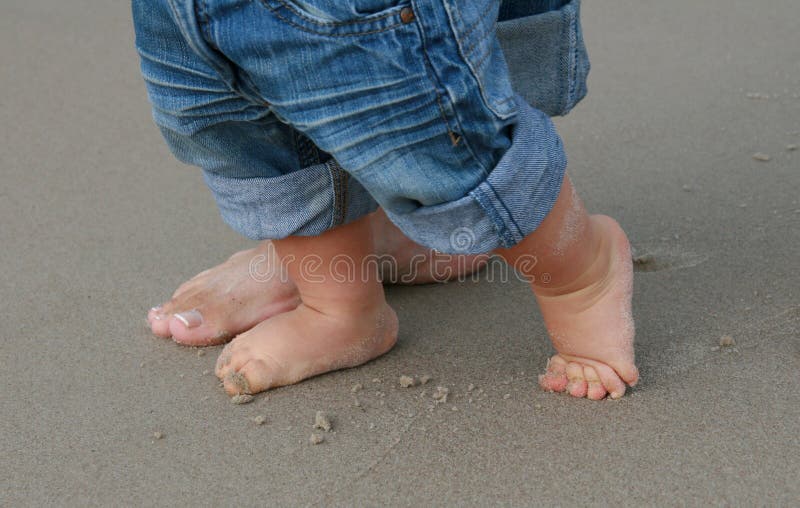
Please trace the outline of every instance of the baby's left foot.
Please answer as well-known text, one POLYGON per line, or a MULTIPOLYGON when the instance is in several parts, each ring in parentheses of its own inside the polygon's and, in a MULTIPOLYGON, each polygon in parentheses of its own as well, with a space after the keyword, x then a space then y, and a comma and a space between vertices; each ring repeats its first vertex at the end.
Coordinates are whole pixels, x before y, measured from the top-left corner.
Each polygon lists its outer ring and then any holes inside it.
POLYGON ((540 376, 540 384, 544 389, 561 392, 566 391, 573 396, 599 400, 608 394, 615 399, 623 396, 627 385, 634 386, 638 380, 638 371, 634 363, 634 324, 631 311, 632 283, 633 277, 630 247, 626 236, 616 221, 606 216, 594 215, 589 218, 590 226, 599 237, 597 256, 589 268, 569 287, 555 294, 544 294, 534 289, 552 342, 558 353, 549 360, 546 374, 540 376))

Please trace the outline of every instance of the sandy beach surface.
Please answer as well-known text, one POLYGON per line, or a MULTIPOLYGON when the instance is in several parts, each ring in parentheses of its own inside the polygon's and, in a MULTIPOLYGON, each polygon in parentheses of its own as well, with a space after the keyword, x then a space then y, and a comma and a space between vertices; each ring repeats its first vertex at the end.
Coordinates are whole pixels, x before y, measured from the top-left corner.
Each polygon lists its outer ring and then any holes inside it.
POLYGON ((0 8, 0 268, 0 506, 209 505, 631 505, 800 505, 800 151, 789 148, 800 143, 800 43, 796 1, 751 2, 741 0, 584 2, 584 27, 593 66, 587 99, 558 124, 567 147, 572 177, 590 210, 614 215, 625 227, 642 262, 635 279, 638 360, 643 382, 621 401, 593 402, 540 392, 534 382, 551 350, 531 295, 523 284, 483 281, 387 290, 402 323, 399 344, 389 354, 360 368, 328 374, 233 406, 210 373, 220 348, 199 352, 151 336, 143 318, 148 308, 161 302, 184 280, 250 244, 223 225, 199 172, 173 160, 152 121, 135 53, 128 2, 5 0, 0 8), (399 376, 432 376, 429 384, 402 388, 399 376), (317 410, 327 414, 332 430, 313 429, 317 410), (439 385, 450 390, 445 404, 431 398, 439 385), (718 347, 721 336, 730 335, 735 345, 718 347), (309 442, 313 431, 325 439, 317 446, 309 442))

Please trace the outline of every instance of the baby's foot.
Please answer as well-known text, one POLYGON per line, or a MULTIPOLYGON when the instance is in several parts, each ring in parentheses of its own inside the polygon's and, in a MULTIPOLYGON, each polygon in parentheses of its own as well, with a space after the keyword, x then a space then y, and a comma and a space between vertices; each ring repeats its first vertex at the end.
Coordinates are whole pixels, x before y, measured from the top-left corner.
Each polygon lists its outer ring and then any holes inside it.
POLYGON ((594 215, 590 217, 591 226, 599 236, 598 255, 593 264, 573 283, 559 291, 549 292, 534 289, 552 342, 558 353, 549 360, 546 373, 540 377, 540 384, 544 389, 561 392, 566 391, 573 396, 598 400, 610 394, 611 398, 619 398, 625 393, 626 385, 634 386, 638 380, 638 371, 634 363, 634 325, 631 308, 633 274, 629 242, 624 232, 614 220, 606 216, 594 215))
POLYGON ((362 364, 387 352, 396 342, 398 327, 397 315, 386 303, 380 302, 375 309, 368 309, 356 314, 340 315, 323 313, 302 303, 295 309, 262 322, 250 330, 238 336, 225 347, 216 363, 216 375, 223 381, 226 392, 232 395, 244 393, 251 394, 277 387, 296 383, 307 378, 338 369, 353 367, 362 364))
MULTIPOLYGON (((179 287, 168 302, 149 310, 148 319, 153 334, 162 337, 171 337, 178 343, 193 346, 203 346, 221 344, 272 316, 293 309, 300 301, 295 286, 284 277, 260 277, 276 269, 277 263, 274 250, 268 242, 263 242, 256 248, 238 252, 222 264, 200 273, 179 287)), ((488 261, 488 256, 452 256, 436 253, 411 241, 379 210, 370 216, 382 278, 386 283, 419 284, 447 281, 481 268, 488 261)))
POLYGON ((204 346, 224 343, 240 332, 249 329, 268 318, 295 308, 300 302, 295 285, 279 274, 268 277, 253 276, 251 265, 255 260, 259 263, 255 267, 259 275, 278 266, 274 250, 268 242, 262 242, 258 247, 236 253, 225 262, 213 268, 200 273, 180 286, 169 301, 149 311, 148 320, 153 333, 162 337, 172 337, 176 342, 191 346, 204 346))

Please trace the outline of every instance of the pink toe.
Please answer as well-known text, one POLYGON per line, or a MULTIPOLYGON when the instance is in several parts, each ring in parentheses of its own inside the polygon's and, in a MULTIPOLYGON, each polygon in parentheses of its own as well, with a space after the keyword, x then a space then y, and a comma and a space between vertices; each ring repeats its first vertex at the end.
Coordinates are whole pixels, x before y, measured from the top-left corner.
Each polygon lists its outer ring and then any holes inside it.
POLYGON ((587 392, 587 398, 591 400, 598 400, 603 399, 606 395, 606 390, 600 382, 589 382, 587 392))
POLYGON ((588 366, 584 366, 584 375, 588 382, 587 393, 587 398, 591 400, 599 400, 605 397, 607 393, 606 387, 603 385, 602 379, 596 368, 586 365, 588 366))
POLYGON ((549 391, 562 392, 567 388, 568 381, 566 370, 567 362, 557 355, 551 358, 548 362, 546 374, 539 376, 539 383, 542 388, 549 391))
POLYGON ((153 307, 148 313, 147 318, 153 334, 163 338, 167 338, 171 336, 169 325, 169 315, 164 312, 161 307, 153 307))
POLYGON ((539 383, 542 388, 549 391, 562 392, 565 390, 568 384, 568 380, 565 374, 554 374, 549 372, 539 377, 539 383))
POLYGON ((585 380, 581 380, 571 381, 567 388, 568 393, 574 397, 581 398, 586 397, 588 390, 588 384, 585 380))

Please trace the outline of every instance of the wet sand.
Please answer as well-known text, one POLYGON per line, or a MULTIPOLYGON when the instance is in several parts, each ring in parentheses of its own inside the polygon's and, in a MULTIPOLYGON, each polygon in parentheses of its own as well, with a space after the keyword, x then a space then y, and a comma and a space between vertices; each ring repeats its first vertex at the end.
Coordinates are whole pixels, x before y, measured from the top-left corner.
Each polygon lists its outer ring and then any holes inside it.
POLYGON ((249 245, 223 225, 198 172, 173 160, 151 120, 125 2, 54 2, 11 0, 0 6, 0 172, 0 264, 3 268, 0 319, 0 505, 294 505, 677 504, 792 505, 800 502, 800 393, 796 388, 800 370, 800 151, 786 148, 800 143, 800 40, 793 1, 777 0, 754 7, 744 0, 585 2, 585 33, 593 64, 588 98, 558 124, 568 150, 572 178, 589 210, 616 216, 628 232, 643 266, 634 279, 640 385, 622 400, 593 403, 538 391, 534 380, 551 352, 530 293, 521 283, 477 282, 388 290, 401 321, 400 341, 392 352, 361 368, 337 372, 233 406, 210 371, 220 347, 203 354, 150 336, 143 316, 185 279, 249 245), (316 411, 323 411, 333 423, 330 433, 314 429, 316 411), (400 387, 401 375, 432 378, 427 385, 400 387), (319 446, 310 444, 311 434, 325 435, 319 446))

